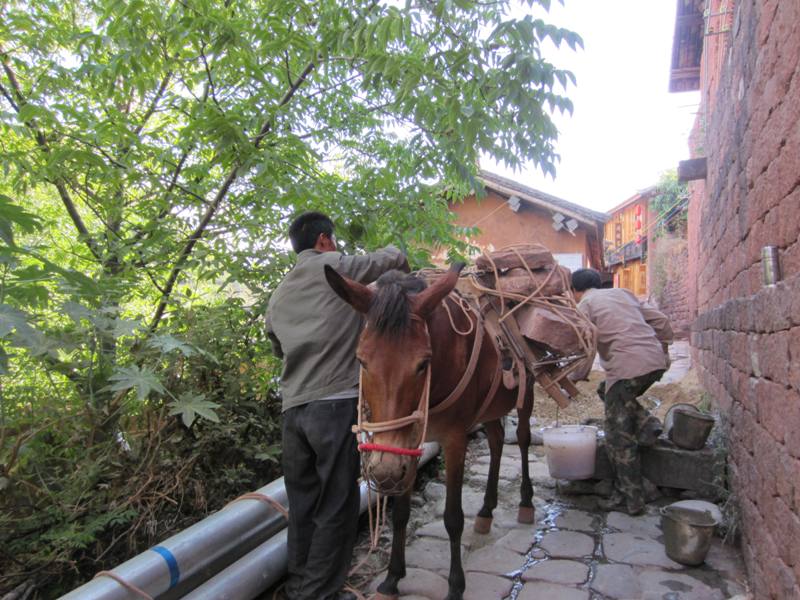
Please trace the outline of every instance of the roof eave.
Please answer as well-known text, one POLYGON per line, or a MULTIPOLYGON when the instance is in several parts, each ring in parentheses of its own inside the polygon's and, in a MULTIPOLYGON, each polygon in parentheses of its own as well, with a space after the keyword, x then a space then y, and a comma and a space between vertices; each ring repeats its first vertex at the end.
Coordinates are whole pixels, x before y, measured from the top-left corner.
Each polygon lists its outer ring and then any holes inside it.
POLYGON ((548 210, 562 213, 573 218, 586 225, 593 226, 605 223, 605 218, 591 218, 565 207, 551 203, 546 200, 520 190, 509 187, 495 181, 488 180, 483 177, 477 177, 483 184, 485 188, 493 190, 509 197, 516 196, 522 200, 548 210))

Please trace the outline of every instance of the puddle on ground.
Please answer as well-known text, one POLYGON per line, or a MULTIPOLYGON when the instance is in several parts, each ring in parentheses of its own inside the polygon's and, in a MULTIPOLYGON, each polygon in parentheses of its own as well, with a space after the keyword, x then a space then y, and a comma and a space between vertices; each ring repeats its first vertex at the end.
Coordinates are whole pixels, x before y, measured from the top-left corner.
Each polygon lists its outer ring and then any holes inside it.
MULTIPOLYGON (((508 574, 513 579, 513 585, 510 594, 503 600, 516 600, 523 588, 524 584, 522 576, 525 572, 535 565, 552 559, 539 545, 546 534, 558 531, 569 531, 555 525, 556 519, 568 510, 582 510, 570 504, 559 501, 554 501, 547 504, 545 511, 546 516, 537 524, 537 530, 534 536, 534 542, 531 548, 525 556, 525 560, 522 567, 508 574), (536 557, 537 551, 544 553, 544 557, 536 557)), ((586 564, 589 568, 589 575, 586 582, 581 587, 585 586, 593 579, 600 556, 605 561, 602 551, 602 534, 597 532, 603 528, 602 524, 598 524, 595 519, 593 523, 594 529, 593 533, 583 532, 594 538, 595 546, 591 557, 565 559, 586 564)), ((603 600, 603 597, 585 587, 589 593, 590 600, 603 600)))

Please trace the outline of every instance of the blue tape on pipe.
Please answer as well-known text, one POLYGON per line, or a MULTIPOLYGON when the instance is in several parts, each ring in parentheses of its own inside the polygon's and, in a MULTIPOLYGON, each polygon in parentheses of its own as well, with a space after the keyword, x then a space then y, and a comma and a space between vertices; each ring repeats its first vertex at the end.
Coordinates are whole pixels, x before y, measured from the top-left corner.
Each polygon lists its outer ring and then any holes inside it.
POLYGON ((180 580, 180 570, 176 558, 167 548, 160 546, 157 546, 150 549, 159 554, 166 561, 170 574, 170 589, 178 584, 180 580))

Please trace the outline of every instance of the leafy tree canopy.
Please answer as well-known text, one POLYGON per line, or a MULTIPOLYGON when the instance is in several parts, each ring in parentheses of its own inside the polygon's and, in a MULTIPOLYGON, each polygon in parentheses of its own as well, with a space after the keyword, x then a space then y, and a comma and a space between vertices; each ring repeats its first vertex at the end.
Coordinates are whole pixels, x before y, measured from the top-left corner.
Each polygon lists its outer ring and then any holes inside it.
MULTIPOLYGON (((529 16, 509 18, 509 2, 451 1, 393 3, 349 1, 279 2, 27 0, 5 3, 0 11, 2 165, 7 189, 0 199, 0 224, 6 264, 22 257, 25 271, 12 276, 41 286, 10 286, 6 300, 47 304, 55 299, 42 284, 50 278, 69 283, 70 300, 105 310, 102 331, 101 350, 116 351, 114 340, 137 331, 119 312, 136 299, 145 332, 155 332, 171 305, 182 300, 176 287, 183 279, 242 282, 257 291, 285 253, 281 238, 288 215, 312 207, 331 213, 351 247, 370 247, 392 241, 402 243, 420 263, 431 244, 456 243, 443 197, 458 197, 477 186, 473 176, 480 152, 514 167, 528 160, 552 174, 556 131, 548 112, 572 109, 562 91, 573 77, 542 58, 542 42, 581 44, 579 36, 529 16), (55 262, 52 247, 15 245, 14 229, 30 233, 42 225, 57 226, 61 255, 55 262)), ((58 359, 44 341, 28 334, 37 354, 58 359)), ((26 327, 15 327, 18 339, 26 327)))
MULTIPOLYGON (((526 0, 513 14, 510 0, 307 1, 203 0, 11 0, 0 4, 0 376, 0 486, 24 491, 31 533, 44 527, 32 507, 50 505, 33 485, 13 487, 28 474, 57 481, 92 453, 63 455, 42 471, 27 448, 38 439, 43 452, 57 452, 60 439, 87 445, 117 439, 125 417, 155 406, 165 414, 136 423, 158 440, 166 417, 190 431, 201 423, 213 428, 238 397, 251 402, 272 385, 265 340, 257 325, 265 295, 291 262, 283 235, 290 216, 309 208, 330 213, 349 252, 400 243, 418 266, 427 262, 427 251, 437 244, 463 249, 446 204, 474 190, 477 159, 482 154, 515 168, 526 161, 554 174, 556 129, 549 114, 573 109, 565 93, 574 76, 543 58, 543 44, 580 46, 581 37, 526 13, 544 14, 550 0, 526 0), (44 418, 82 424, 41 442, 44 418)), ((91 517, 82 483, 61 504, 75 508, 49 520, 77 529, 76 513, 91 517)), ((102 519, 81 533, 84 547, 108 523, 102 519)), ((76 537, 65 533, 62 558, 67 565, 76 537)), ((104 469, 113 462, 94 457, 104 469)))

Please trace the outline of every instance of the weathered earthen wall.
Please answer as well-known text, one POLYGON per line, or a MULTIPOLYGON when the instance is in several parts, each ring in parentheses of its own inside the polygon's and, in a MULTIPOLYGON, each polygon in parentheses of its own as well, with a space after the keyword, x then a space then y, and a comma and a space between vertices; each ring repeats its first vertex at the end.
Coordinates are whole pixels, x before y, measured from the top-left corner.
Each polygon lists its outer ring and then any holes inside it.
MULTIPOLYGON (((697 129, 706 132, 698 154, 708 156, 708 176, 704 184, 693 184, 689 216, 689 302, 698 315, 692 326, 693 354, 703 383, 731 423, 731 479, 740 504, 745 555, 755 598, 800 598, 800 241, 800 62, 800 1, 740 0, 730 34, 707 37, 704 61, 704 101, 697 129), (785 282, 773 288, 762 287, 760 253, 763 245, 779 246, 785 282)), ((714 0, 711 12, 719 9, 720 1, 714 0)))
POLYGON ((689 303, 688 259, 689 255, 687 240, 679 235, 663 234, 650 242, 648 255, 649 273, 649 286, 650 298, 669 318, 677 339, 688 339, 693 316, 689 303))
POLYGON ((554 253, 582 253, 585 260, 590 256, 585 228, 582 223, 573 235, 564 230, 555 231, 552 226, 552 214, 548 211, 537 209, 524 204, 515 212, 507 205, 507 198, 491 191, 479 201, 473 196, 466 198, 463 202, 451 204, 450 209, 456 216, 455 222, 462 227, 477 227, 481 232, 471 241, 479 247, 489 249, 497 249, 513 244, 536 243, 542 244, 554 253))

